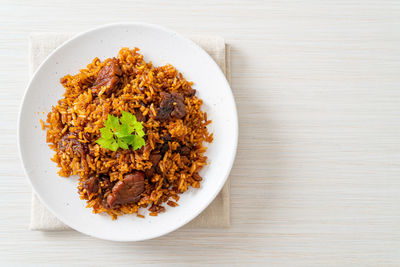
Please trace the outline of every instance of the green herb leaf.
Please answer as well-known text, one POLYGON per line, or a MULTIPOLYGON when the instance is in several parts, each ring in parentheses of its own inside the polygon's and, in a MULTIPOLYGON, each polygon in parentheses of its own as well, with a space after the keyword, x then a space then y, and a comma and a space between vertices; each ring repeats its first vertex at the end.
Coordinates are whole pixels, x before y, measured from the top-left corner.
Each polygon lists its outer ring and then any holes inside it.
POLYGON ((140 148, 145 145, 145 141, 144 138, 136 135, 134 135, 134 139, 132 143, 132 149, 135 150, 140 148))
POLYGON ((135 139, 135 135, 131 135, 127 136, 120 138, 122 140, 129 145, 132 145, 135 139))
POLYGON ((145 134, 143 129, 143 125, 139 122, 136 122, 133 126, 138 136, 143 137, 145 134))
POLYGON ((117 142, 119 146, 120 147, 124 149, 129 149, 129 145, 123 140, 124 139, 118 138, 117 142))
POLYGON ((116 117, 112 115, 108 114, 108 117, 106 121, 104 121, 104 125, 114 131, 120 124, 119 125, 119 121, 118 117, 116 117))
POLYGON ((111 129, 112 128, 107 127, 103 127, 105 128, 101 128, 100 131, 102 138, 109 139, 113 138, 113 133, 111 129))
POLYGON ((114 138, 107 139, 103 137, 102 137, 95 142, 104 148, 111 149, 113 141, 114 142, 115 142, 114 138))
POLYGON ((112 139, 111 145, 110 145, 109 149, 113 151, 116 151, 119 147, 119 145, 116 140, 115 142, 115 139, 112 139))
POLYGON ((133 128, 138 136, 143 137, 145 134, 143 130, 143 126, 141 122, 138 122, 136 116, 128 112, 123 111, 122 113, 122 117, 120 119, 121 123, 126 124, 132 127, 134 127, 133 128))
POLYGON ((131 135, 131 134, 134 130, 135 129, 127 124, 123 124, 116 128, 115 135, 119 138, 125 137, 131 135))
POLYGON ((130 125, 136 122, 137 122, 136 116, 128 112, 124 111, 122 111, 122 115, 120 119, 121 123, 130 125))
POLYGON ((145 134, 142 123, 137 121, 136 116, 123 110, 121 118, 108 114, 108 117, 104 124, 106 126, 100 129, 101 137, 95 142, 101 146, 101 147, 115 151, 119 148, 125 149, 129 149, 131 145, 133 150, 139 149, 145 145, 145 139, 143 138, 145 134))

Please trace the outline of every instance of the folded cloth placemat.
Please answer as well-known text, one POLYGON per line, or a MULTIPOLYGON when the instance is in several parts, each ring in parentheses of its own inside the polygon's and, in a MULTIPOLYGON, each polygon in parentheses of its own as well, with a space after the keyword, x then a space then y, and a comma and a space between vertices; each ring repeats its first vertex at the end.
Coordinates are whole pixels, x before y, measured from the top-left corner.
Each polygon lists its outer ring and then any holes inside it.
MULTIPOLYGON (((221 192, 205 211, 184 227, 188 228, 224 228, 230 226, 230 185, 229 178, 221 192)), ((31 76, 44 59, 56 48, 75 34, 70 33, 34 33, 30 35, 29 46, 30 57, 29 66, 31 76)), ((191 39, 209 53, 225 74, 230 83, 230 51, 229 47, 221 37, 194 36, 191 39)), ((57 219, 51 212, 47 210, 33 192, 32 197, 32 202, 30 230, 48 231, 67 230, 70 228, 57 219)), ((70 197, 79 197, 77 195, 70 197)))

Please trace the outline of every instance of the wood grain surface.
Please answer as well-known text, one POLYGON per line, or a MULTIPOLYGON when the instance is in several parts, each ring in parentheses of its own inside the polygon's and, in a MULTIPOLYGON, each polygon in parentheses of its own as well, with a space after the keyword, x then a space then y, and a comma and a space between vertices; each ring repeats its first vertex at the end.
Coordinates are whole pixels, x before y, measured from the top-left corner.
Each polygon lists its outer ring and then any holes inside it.
POLYGON ((400 260, 400 34, 400 1, 310 1, 160 1, 26 1, 0 1, 0 266, 22 264, 39 266, 56 265, 75 266, 160 265, 179 266, 215 264, 234 265, 309 266, 400 266, 400 260), (163 25, 186 35, 202 34, 223 36, 231 46, 232 66, 232 87, 239 111, 240 129, 238 153, 231 175, 231 227, 227 229, 181 229, 159 239, 136 243, 116 243, 98 240, 75 232, 40 233, 28 231, 31 189, 23 173, 17 150, 16 131, 18 108, 28 80, 28 36, 30 32, 78 32, 106 23, 120 21, 142 21, 163 25))

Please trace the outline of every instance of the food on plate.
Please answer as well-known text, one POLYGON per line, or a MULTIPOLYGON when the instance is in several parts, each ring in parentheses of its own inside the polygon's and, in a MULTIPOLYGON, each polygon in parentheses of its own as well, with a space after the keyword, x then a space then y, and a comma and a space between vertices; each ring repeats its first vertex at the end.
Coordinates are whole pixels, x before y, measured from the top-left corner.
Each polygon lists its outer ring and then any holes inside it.
POLYGON ((59 80, 65 89, 63 96, 47 115, 47 121, 43 124, 47 132, 47 141, 50 147, 55 153, 52 159, 58 166, 60 175, 66 177, 73 175, 79 175, 78 191, 81 198, 87 200, 88 207, 92 208, 94 213, 106 212, 114 219, 123 214, 135 213, 142 218, 139 208, 147 208, 152 216, 164 211, 166 204, 173 207, 178 205, 179 195, 187 191, 189 187, 199 188, 202 180, 199 172, 207 162, 205 142, 211 143, 214 137, 206 128, 211 122, 202 110, 202 100, 196 96, 196 91, 192 87, 193 82, 189 82, 171 65, 156 67, 150 62, 145 62, 138 49, 122 48, 116 58, 109 58, 103 61, 96 58, 76 75, 67 75, 59 80))

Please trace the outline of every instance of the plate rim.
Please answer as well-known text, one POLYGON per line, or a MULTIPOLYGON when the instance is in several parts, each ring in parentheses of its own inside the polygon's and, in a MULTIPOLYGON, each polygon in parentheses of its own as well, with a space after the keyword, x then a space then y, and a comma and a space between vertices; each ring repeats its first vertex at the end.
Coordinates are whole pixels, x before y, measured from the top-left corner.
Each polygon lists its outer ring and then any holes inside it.
POLYGON ((237 108, 232 89, 225 75, 215 61, 206 51, 193 41, 179 33, 160 25, 142 22, 118 22, 105 24, 95 27, 74 35, 51 52, 40 64, 32 75, 30 76, 29 81, 24 91, 18 111, 17 128, 17 141, 18 153, 22 164, 24 176, 32 188, 33 192, 43 205, 59 220, 66 225, 79 232, 86 235, 105 240, 124 242, 130 242, 146 240, 157 238, 168 234, 182 227, 194 219, 210 205, 221 191, 227 180, 230 174, 237 154, 238 138, 239 133, 237 108), (89 33, 108 28, 123 26, 141 26, 161 30, 170 34, 175 35, 197 49, 205 56, 212 60, 212 64, 216 65, 219 72, 219 76, 222 76, 225 84, 230 89, 228 95, 232 104, 233 110, 232 119, 233 125, 232 134, 234 143, 233 152, 229 159, 228 166, 225 176, 219 187, 215 192, 213 196, 209 198, 201 208, 192 213, 174 227, 165 231, 160 231, 156 234, 150 235, 144 238, 129 238, 125 239, 117 238, 108 238, 83 232, 71 226, 62 219, 59 216, 58 212, 52 209, 42 198, 33 184, 27 171, 21 145, 21 128, 23 128, 21 123, 24 105, 27 101, 27 94, 30 89, 33 82, 37 77, 38 74, 49 59, 56 53, 72 42, 89 33))

